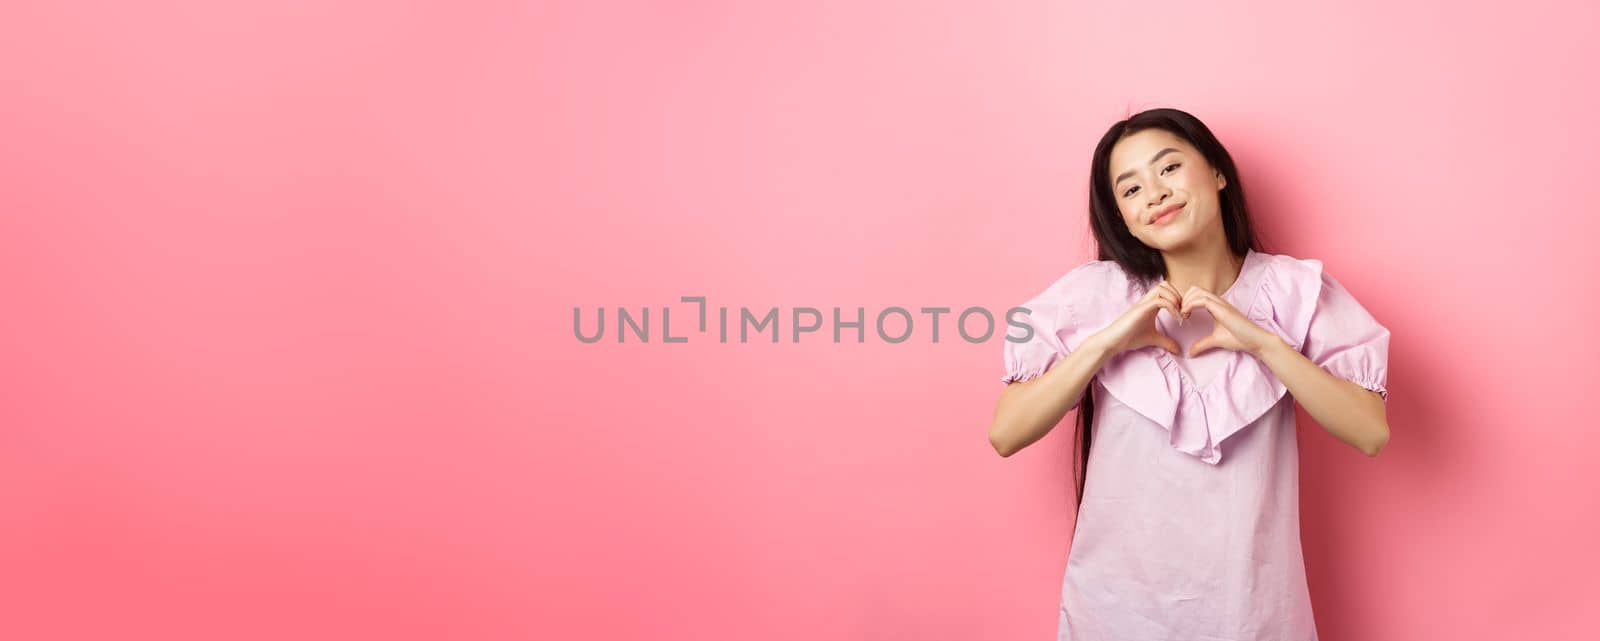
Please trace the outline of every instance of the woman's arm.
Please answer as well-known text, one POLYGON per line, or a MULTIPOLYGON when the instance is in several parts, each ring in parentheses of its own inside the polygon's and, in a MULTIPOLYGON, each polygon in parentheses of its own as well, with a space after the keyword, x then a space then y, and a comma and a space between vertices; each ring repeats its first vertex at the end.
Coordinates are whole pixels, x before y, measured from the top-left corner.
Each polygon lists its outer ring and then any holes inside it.
POLYGON ((1378 393, 1334 375, 1316 364, 1280 338, 1255 351, 1255 356, 1267 365, 1295 398, 1326 431, 1369 456, 1376 456, 1388 441, 1389 435, 1385 403, 1378 393))
POLYGON ((1090 338, 1041 375, 1030 380, 1008 384, 1001 394, 989 432, 990 443, 1002 457, 1007 457, 1047 435, 1077 403, 1093 376, 1103 367, 1114 351, 1099 334, 1090 338))
POLYGON ((1159 310, 1166 309, 1175 316, 1180 313, 1180 295, 1164 279, 1110 324, 1084 339, 1076 348, 1066 352, 1065 356, 1036 377, 1025 381, 1009 383, 1000 396, 989 432, 990 443, 1002 457, 1007 457, 1043 437, 1057 425, 1068 411, 1078 404, 1093 376, 1113 357, 1127 350, 1153 346, 1174 354, 1180 353, 1178 344, 1159 330, 1156 320, 1159 310))

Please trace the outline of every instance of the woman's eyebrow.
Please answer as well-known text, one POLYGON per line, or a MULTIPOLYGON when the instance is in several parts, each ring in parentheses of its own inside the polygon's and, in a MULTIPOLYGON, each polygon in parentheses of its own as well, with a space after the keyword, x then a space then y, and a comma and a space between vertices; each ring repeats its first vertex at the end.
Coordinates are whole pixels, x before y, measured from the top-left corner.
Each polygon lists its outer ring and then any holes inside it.
MULTIPOLYGON (((1148 164, 1153 164, 1165 155, 1172 152, 1177 152, 1181 150, 1169 147, 1161 150, 1151 158, 1148 164)), ((1130 170, 1121 174, 1114 180, 1114 184, 1118 183, 1134 174, 1134 170, 1130 170)))

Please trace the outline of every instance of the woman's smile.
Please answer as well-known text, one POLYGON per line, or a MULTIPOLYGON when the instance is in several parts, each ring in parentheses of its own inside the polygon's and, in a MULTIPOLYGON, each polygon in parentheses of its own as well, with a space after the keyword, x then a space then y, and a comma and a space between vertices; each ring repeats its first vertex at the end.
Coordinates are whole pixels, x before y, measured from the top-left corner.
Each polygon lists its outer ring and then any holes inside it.
POLYGON ((1172 206, 1164 213, 1159 214, 1150 223, 1152 226, 1161 225, 1173 219, 1184 210, 1185 205, 1181 204, 1172 206))

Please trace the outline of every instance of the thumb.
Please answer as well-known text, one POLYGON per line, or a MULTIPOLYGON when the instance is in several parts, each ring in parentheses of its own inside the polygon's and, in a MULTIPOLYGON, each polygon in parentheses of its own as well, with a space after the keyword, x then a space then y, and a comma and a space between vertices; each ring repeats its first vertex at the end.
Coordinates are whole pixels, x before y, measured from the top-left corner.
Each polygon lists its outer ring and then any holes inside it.
POLYGON ((1165 335, 1158 335, 1155 340, 1156 345, 1172 354, 1181 356, 1181 348, 1175 340, 1165 335))
POLYGON ((1214 335, 1208 335, 1198 340, 1190 346, 1189 356, 1196 356, 1216 347, 1216 336, 1214 335))

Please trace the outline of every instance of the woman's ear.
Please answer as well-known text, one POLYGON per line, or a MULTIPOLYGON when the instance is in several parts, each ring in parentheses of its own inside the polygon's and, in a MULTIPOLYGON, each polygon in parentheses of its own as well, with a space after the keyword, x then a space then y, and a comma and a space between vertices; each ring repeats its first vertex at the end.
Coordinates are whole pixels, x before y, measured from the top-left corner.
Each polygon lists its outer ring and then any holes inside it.
POLYGON ((1220 171, 1214 170, 1214 173, 1216 177, 1217 186, 1218 190, 1225 188, 1227 183, 1226 178, 1222 175, 1220 171))

